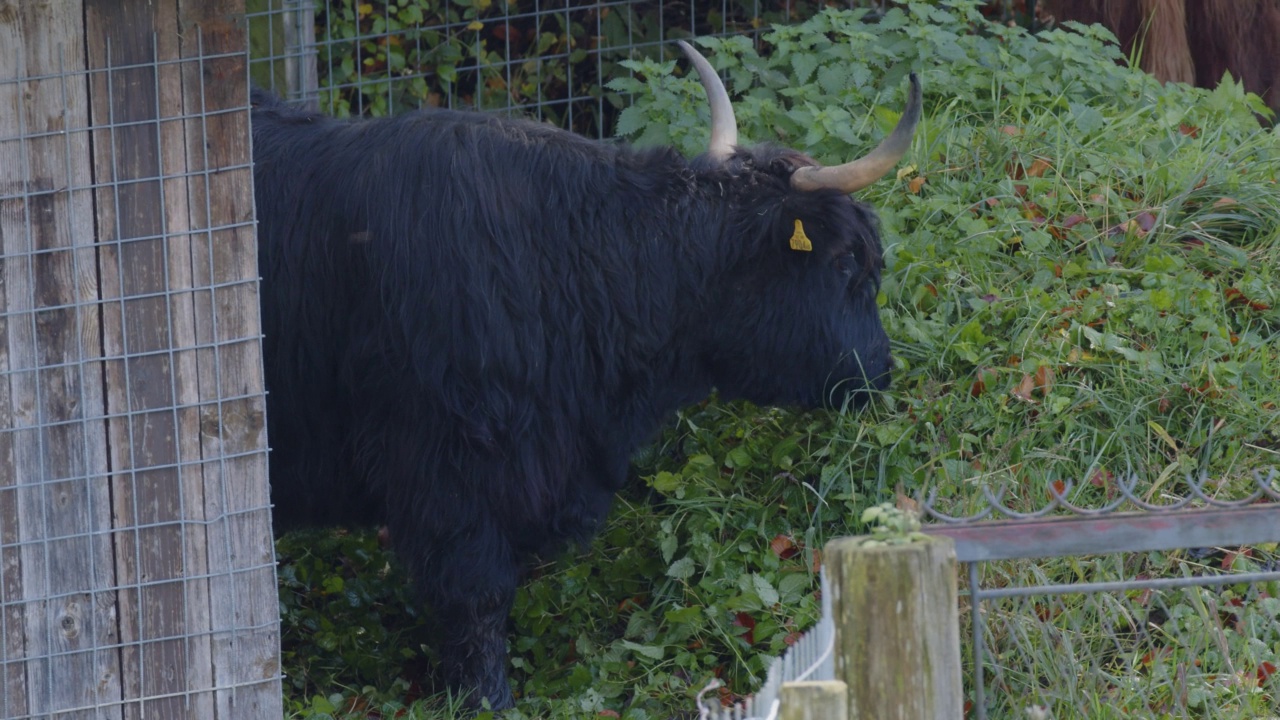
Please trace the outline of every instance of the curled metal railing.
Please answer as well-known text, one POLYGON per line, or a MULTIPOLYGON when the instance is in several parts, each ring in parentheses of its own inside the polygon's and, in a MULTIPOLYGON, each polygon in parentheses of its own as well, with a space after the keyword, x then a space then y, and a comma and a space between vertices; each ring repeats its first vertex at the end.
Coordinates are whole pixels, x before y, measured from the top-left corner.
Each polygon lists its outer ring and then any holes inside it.
POLYGON ((1009 486, 984 484, 978 489, 986 505, 968 514, 952 514, 939 509, 937 487, 926 491, 918 499, 918 505, 924 518, 951 524, 964 524, 997 519, 1024 520, 1038 519, 1053 515, 1100 516, 1124 511, 1167 512, 1186 510, 1193 508, 1241 508, 1268 501, 1280 502, 1280 470, 1273 468, 1266 472, 1256 470, 1250 473, 1253 481, 1247 493, 1236 497, 1224 498, 1205 491, 1212 478, 1206 473, 1184 475, 1186 492, 1176 496, 1163 495, 1171 501, 1160 503, 1142 497, 1141 489, 1156 490, 1159 484, 1146 486, 1139 475, 1133 472, 1114 476, 1108 483, 1110 497, 1103 503, 1093 507, 1073 501, 1072 497, 1079 484, 1071 479, 1048 483, 1049 501, 1041 507, 1030 511, 1014 509, 1005 499, 1009 486))

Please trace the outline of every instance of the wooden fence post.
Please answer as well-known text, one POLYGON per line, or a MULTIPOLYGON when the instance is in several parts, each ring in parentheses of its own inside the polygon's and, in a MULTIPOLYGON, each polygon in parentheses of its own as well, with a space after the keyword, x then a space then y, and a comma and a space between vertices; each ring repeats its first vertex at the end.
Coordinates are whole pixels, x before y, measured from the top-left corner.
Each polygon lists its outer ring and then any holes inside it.
POLYGON ((786 683, 781 686, 780 697, 780 720, 843 720, 849 717, 848 708, 847 686, 844 682, 836 680, 827 681, 807 681, 786 683))
POLYGON ((66 0, 0 4, 0 717, 265 719, 281 718, 278 603, 269 506, 249 129, 243 0, 66 0))
POLYGON ((823 554, 829 578, 835 627, 835 675, 848 686, 848 718, 870 720, 959 720, 963 715, 955 550, 948 537, 897 545, 864 542, 866 538, 842 538, 829 542, 823 554))

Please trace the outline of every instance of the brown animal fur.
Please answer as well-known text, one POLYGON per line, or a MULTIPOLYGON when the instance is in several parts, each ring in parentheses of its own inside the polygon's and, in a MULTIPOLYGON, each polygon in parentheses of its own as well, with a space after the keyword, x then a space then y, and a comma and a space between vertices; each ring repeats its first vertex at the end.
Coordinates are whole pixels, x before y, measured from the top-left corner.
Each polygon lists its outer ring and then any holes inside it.
POLYGON ((1161 80, 1186 82, 1209 88, 1216 87, 1227 70, 1251 92, 1259 94, 1273 110, 1280 112, 1280 21, 1280 0, 1077 0, 1051 0, 1049 10, 1057 19, 1104 24, 1116 35, 1126 53, 1131 53, 1137 43, 1142 49, 1141 67, 1161 80))
POLYGON ((1196 85, 1214 88, 1228 70, 1249 91, 1261 95, 1273 110, 1280 111, 1280 28, 1280 0, 1200 0, 1187 3, 1188 25, 1192 32, 1201 38, 1202 48, 1195 48, 1196 85))
POLYGON ((1147 29, 1143 55, 1141 61, 1142 68, 1164 82, 1175 82, 1194 83, 1195 73, 1191 48, 1188 41, 1185 7, 1182 0, 1142 0, 1141 6, 1144 19, 1149 25, 1147 29))

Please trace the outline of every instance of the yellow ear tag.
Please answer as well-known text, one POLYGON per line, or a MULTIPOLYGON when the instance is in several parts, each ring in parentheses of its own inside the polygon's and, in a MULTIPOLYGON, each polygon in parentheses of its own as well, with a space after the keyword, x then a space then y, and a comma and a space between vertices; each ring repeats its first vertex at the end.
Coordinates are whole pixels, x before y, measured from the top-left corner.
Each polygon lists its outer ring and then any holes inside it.
POLYGON ((812 243, 804 231, 803 225, 800 219, 796 219, 794 232, 790 239, 790 248, 797 251, 811 252, 814 249, 812 243))

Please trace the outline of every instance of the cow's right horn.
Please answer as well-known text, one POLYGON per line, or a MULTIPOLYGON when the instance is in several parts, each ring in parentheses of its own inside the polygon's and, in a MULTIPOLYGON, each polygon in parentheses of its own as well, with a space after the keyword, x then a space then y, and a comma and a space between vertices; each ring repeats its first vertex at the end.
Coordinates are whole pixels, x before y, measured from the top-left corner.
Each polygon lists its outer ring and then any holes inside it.
POLYGON ((731 154, 738 137, 735 115, 726 90, 716 71, 704 57, 687 42, 680 40, 678 44, 696 69, 709 101, 711 118, 711 135, 707 152, 713 159, 724 160, 731 154))
POLYGON ((868 186, 884 175, 900 161, 908 149, 921 114, 921 87, 917 76, 914 72, 910 74, 910 90, 907 104, 894 130, 868 155, 845 164, 827 167, 801 167, 791 175, 791 186, 798 191, 811 191, 823 189, 832 189, 851 194, 868 186))

